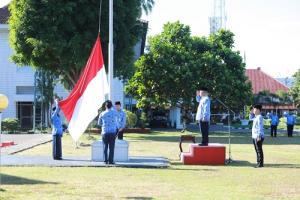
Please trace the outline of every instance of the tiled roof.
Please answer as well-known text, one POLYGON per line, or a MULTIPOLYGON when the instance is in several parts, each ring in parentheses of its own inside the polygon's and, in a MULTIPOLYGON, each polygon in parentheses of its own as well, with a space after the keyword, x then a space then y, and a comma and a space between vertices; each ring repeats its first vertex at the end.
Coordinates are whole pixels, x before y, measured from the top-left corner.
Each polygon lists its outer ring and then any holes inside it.
POLYGON ((6 24, 8 23, 9 13, 8 6, 6 6, 1 8, 0 9, 0 24, 6 24))
POLYGON ((263 105, 263 109, 268 110, 273 110, 277 109, 282 110, 295 110, 297 109, 296 106, 295 106, 291 104, 289 105, 275 105, 277 106, 273 105, 263 105))
POLYGON ((269 91, 269 92, 274 94, 278 91, 281 90, 285 92, 288 92, 289 88, 274 78, 270 76, 264 72, 259 68, 255 69, 246 69, 246 75, 250 81, 252 85, 252 90, 254 94, 257 94, 262 91, 269 91))

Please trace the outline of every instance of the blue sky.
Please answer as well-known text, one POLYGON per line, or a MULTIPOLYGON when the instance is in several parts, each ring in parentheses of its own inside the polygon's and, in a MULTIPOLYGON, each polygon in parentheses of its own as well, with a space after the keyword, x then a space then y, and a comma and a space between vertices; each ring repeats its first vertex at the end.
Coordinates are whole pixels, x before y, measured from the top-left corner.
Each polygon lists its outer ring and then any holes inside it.
MULTIPOLYGON (((300 67, 300 0, 226 0, 227 24, 227 28, 234 32, 235 36, 235 48, 241 51, 242 55, 246 52, 247 68, 254 68, 261 67, 262 70, 275 77, 285 77, 290 76, 296 72, 300 67)), ((208 18, 211 12, 213 0, 155 0, 155 5, 151 14, 148 16, 143 15, 142 18, 149 21, 149 30, 148 35, 154 35, 161 32, 163 24, 169 21, 173 22, 177 20, 190 26, 193 35, 206 36, 209 34, 209 27, 208 18)), ((11 0, 0 0, 0 7, 6 4, 11 0)))
MULTIPOLYGON (((247 68, 254 68, 261 67, 262 70, 275 77, 283 77, 290 76, 300 68, 300 0, 226 0, 227 24, 227 28, 234 32, 235 36, 235 43, 236 49, 241 51, 243 56, 246 51, 246 60, 247 68)), ((156 0, 156 4, 152 13, 148 16, 143 16, 144 19, 149 21, 149 31, 148 35, 153 35, 162 31, 163 24, 169 21, 174 21, 178 20, 190 26, 193 35, 206 36, 209 34, 209 25, 208 18, 211 12, 213 0, 156 0)))

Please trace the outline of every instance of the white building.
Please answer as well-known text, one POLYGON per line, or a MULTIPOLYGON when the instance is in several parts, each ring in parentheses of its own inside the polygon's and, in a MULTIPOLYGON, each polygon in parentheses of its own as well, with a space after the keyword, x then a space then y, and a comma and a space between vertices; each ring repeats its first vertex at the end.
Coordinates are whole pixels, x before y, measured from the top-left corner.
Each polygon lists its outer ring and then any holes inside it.
MULTIPOLYGON (((19 118, 21 127, 30 129, 33 125, 33 114, 34 92, 34 72, 33 68, 27 66, 21 67, 17 66, 10 60, 10 56, 13 54, 13 50, 9 47, 9 27, 7 21, 9 13, 6 7, 0 9, 0 93, 4 94, 8 97, 9 101, 9 105, 7 109, 3 113, 3 119, 8 118, 19 118)), ((68 93, 60 84, 55 87, 55 91, 59 96, 66 97, 68 93)), ((36 113, 40 121, 40 110, 37 108, 36 113)), ((46 119, 46 116, 43 118, 46 119)))

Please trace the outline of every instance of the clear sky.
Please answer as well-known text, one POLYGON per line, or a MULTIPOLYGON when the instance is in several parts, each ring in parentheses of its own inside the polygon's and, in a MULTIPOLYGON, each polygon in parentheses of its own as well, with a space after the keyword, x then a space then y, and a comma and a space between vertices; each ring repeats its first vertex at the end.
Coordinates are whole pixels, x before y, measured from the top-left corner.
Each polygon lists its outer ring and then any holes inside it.
MULTIPOLYGON (((235 45, 236 49, 241 51, 242 55, 246 52, 246 60, 247 68, 254 68, 261 67, 262 70, 275 77, 283 77, 290 76, 296 72, 300 67, 300 0, 226 0, 227 24, 227 28, 235 33, 235 45)), ((143 16, 144 19, 149 21, 149 31, 148 35, 153 35, 162 31, 163 24, 169 21, 172 22, 178 20, 190 26, 193 35, 206 36, 209 34, 209 23, 208 18, 212 11, 213 0, 157 0, 152 12, 149 16, 143 16)))
MULTIPOLYGON (((254 68, 261 67, 262 70, 275 77, 283 77, 290 76, 300 68, 300 0, 226 0, 227 24, 227 28, 234 32, 235 36, 235 43, 236 49, 241 51, 242 55, 246 52, 246 60, 247 68, 254 68)), ((212 10, 212 4, 213 0, 155 0, 155 5, 151 14, 148 16, 143 15, 142 18, 149 21, 149 30, 148 35, 153 35, 161 32, 163 24, 169 21, 173 22, 177 20, 190 26, 193 35, 206 36, 209 34, 209 25, 208 18, 212 10)), ((6 5, 11 0, 0 0, 0 6, 6 5)))

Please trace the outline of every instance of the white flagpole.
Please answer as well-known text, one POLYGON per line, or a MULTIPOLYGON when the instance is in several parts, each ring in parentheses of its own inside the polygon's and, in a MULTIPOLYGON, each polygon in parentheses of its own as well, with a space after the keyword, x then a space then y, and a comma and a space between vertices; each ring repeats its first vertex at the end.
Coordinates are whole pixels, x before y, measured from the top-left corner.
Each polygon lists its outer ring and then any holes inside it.
POLYGON ((113 42, 113 0, 109 0, 109 45, 108 49, 109 49, 108 55, 109 53, 108 66, 108 74, 109 92, 109 99, 113 101, 112 99, 113 95, 112 96, 113 88, 113 84, 112 86, 113 80, 113 62, 114 54, 113 49, 114 51, 113 42))

